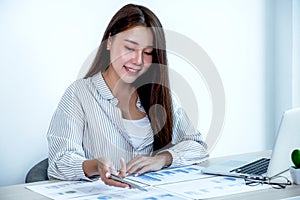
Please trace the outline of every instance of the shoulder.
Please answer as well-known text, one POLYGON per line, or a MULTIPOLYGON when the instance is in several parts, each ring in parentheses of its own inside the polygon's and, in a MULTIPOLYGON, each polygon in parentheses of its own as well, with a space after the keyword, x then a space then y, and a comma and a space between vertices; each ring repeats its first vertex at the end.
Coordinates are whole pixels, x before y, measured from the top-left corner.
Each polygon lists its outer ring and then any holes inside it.
POLYGON ((66 95, 73 95, 71 96, 75 95, 76 96, 84 91, 89 90, 89 89, 91 86, 92 85, 91 82, 90 78, 86 79, 79 79, 70 84, 65 91, 64 97, 66 95))
POLYGON ((68 86, 65 91, 61 98, 59 105, 59 107, 68 107, 68 105, 72 105, 80 103, 84 97, 87 93, 91 93, 89 91, 91 87, 90 86, 90 80, 86 79, 79 79, 75 81, 68 86))
POLYGON ((90 85, 91 80, 90 79, 90 78, 86 79, 79 79, 71 83, 68 87, 66 91, 73 91, 75 92, 77 90, 81 90, 79 89, 85 88, 89 85, 90 85))
POLYGON ((173 93, 171 94, 172 104, 172 109, 174 113, 178 112, 178 110, 182 109, 180 101, 177 95, 173 93))

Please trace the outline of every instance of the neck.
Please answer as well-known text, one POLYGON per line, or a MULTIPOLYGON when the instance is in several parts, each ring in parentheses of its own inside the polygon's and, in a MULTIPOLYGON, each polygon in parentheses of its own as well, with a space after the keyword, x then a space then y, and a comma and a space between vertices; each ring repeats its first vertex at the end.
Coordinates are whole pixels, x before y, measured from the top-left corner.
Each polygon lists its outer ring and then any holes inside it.
POLYGON ((126 119, 140 119, 146 116, 146 114, 138 109, 136 105, 136 103, 138 98, 138 94, 135 87, 132 84, 124 82, 116 73, 112 68, 113 67, 109 67, 106 71, 102 73, 103 77, 106 82, 112 93, 118 100, 119 101, 117 106, 119 107, 122 112, 122 117, 126 119))
POLYGON ((117 76, 113 70, 112 71, 110 66, 107 70, 102 73, 104 79, 112 93, 116 98, 120 100, 124 98, 124 97, 137 96, 135 87, 131 84, 129 83, 125 83, 118 75, 117 76))

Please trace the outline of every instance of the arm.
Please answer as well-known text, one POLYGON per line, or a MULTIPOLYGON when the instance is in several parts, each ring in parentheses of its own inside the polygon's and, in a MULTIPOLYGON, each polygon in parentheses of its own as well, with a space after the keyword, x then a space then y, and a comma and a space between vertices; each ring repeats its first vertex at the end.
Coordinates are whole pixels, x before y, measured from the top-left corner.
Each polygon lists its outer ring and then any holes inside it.
POLYGON ((86 160, 82 145, 83 130, 85 125, 84 116, 80 103, 76 96, 75 92, 75 88, 74 84, 67 89, 60 102, 57 109, 53 115, 47 135, 48 142, 49 148, 49 162, 48 175, 50 179, 54 178, 64 180, 71 180, 88 179, 85 175, 82 169, 82 163, 86 160))
POLYGON ((172 144, 166 149, 159 151, 153 156, 138 156, 134 158, 134 159, 127 163, 127 170, 128 174, 133 174, 138 175, 150 171, 156 171, 161 169, 165 167, 178 167, 198 163, 208 156, 207 149, 206 145, 202 138, 201 134, 193 128, 192 124, 182 108, 178 107, 175 110, 173 119, 174 121, 172 139, 172 144))
MULTIPOLYGON (((83 141, 84 131, 86 128, 85 112, 82 108, 80 100, 75 93, 81 89, 76 87, 76 83, 75 83, 69 87, 63 96, 53 117, 47 135, 49 146, 49 162, 48 175, 50 179, 71 180, 81 180, 79 179, 91 180, 87 178, 96 175, 100 175, 102 181, 106 184, 121 187, 129 187, 129 185, 110 179, 110 173, 117 173, 112 163, 108 159, 102 158, 98 158, 89 160, 85 158, 85 153, 83 149, 83 141)), ((125 177, 125 167, 124 160, 121 158, 121 170, 120 177, 125 177)))
POLYGON ((172 140, 172 146, 169 148, 160 152, 158 152, 159 154, 163 152, 169 152, 172 156, 172 163, 169 167, 177 167, 185 165, 193 164, 201 162, 204 158, 208 157, 207 148, 205 143, 202 138, 202 136, 199 131, 195 130, 190 120, 184 111, 181 107, 174 107, 174 116, 173 118, 174 122, 172 140))

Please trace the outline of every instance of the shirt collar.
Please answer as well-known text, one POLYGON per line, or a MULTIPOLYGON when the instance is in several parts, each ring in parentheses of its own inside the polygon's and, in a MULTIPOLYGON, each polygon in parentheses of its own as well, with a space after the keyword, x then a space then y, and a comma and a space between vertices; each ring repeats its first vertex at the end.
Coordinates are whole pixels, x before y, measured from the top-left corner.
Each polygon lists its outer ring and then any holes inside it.
MULTIPOLYGON (((92 80, 95 84, 100 95, 105 99, 112 102, 115 106, 118 104, 118 100, 112 93, 110 89, 106 83, 103 77, 101 72, 100 72, 96 74, 92 77, 92 80)), ((142 112, 146 112, 141 104, 140 98, 138 97, 136 105, 138 109, 142 111, 142 112)))
POLYGON ((110 89, 106 83, 103 77, 101 72, 98 73, 92 77, 92 81, 93 81, 100 95, 105 99, 112 102, 115 106, 116 105, 118 104, 118 100, 112 93, 110 89))

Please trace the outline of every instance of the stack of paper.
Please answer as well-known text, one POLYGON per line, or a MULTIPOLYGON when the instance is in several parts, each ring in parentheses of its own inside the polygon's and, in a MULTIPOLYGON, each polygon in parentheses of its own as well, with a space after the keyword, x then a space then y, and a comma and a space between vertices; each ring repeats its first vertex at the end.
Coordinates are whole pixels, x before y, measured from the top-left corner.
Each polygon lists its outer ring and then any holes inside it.
POLYGON ((139 199, 146 200, 152 200, 161 199, 165 200, 172 199, 191 199, 208 198, 221 196, 269 188, 269 186, 262 185, 252 186, 246 186, 243 179, 229 177, 225 177, 205 175, 201 173, 202 167, 194 165, 179 168, 167 169, 155 172, 150 172, 136 177, 132 176, 125 178, 143 187, 146 190, 132 189, 127 189, 110 186, 105 185, 101 180, 91 182, 83 181, 63 181, 37 185, 27 186, 28 189, 41 194, 52 199, 62 200, 63 199, 85 200, 100 199, 130 199, 135 200, 139 199))

